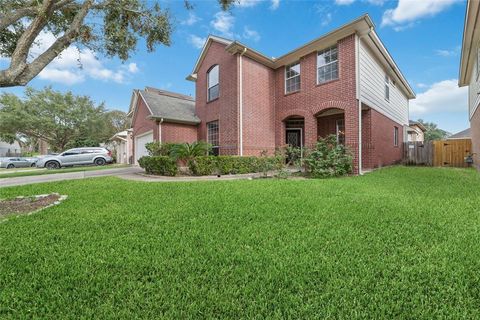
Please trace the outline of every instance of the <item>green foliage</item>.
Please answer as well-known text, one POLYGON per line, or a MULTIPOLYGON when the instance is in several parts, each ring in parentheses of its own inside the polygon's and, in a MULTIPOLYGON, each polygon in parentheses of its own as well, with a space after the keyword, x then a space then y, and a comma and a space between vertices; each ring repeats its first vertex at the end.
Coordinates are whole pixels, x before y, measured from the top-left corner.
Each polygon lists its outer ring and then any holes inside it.
POLYGON ((183 160, 187 161, 200 156, 205 156, 211 151, 212 147, 211 145, 204 141, 197 141, 192 143, 184 143, 176 144, 172 147, 172 151, 171 156, 179 160, 183 160))
POLYGON ((145 169, 146 173, 155 175, 172 176, 176 176, 178 169, 176 163, 171 157, 165 156, 145 156, 138 159, 139 166, 145 169))
POLYGON ((418 122, 422 124, 426 129, 424 133, 424 140, 425 142, 429 141, 440 140, 447 138, 450 134, 450 133, 446 131, 439 128, 438 129, 438 125, 432 122, 426 122, 422 119, 418 119, 418 122))
POLYGON ((188 164, 190 172, 195 175, 207 175, 218 174, 222 175, 231 174, 241 174, 261 172, 265 172, 265 170, 277 170, 282 168, 284 159, 280 156, 270 157, 258 157, 220 156, 204 156, 202 157, 197 157, 188 161, 188 164))
POLYGON ((124 112, 120 111, 107 111, 102 103, 97 107, 88 96, 77 96, 70 92, 63 93, 54 90, 49 87, 39 90, 27 87, 25 91, 25 98, 21 99, 14 94, 4 93, 0 95, 0 136, 9 136, 21 140, 34 140, 43 139, 49 144, 52 150, 58 152, 70 147, 91 146, 97 146, 101 143, 107 142, 116 132, 126 129, 129 125, 124 112))
POLYGON ((173 143, 163 143, 156 141, 154 142, 150 142, 145 144, 145 148, 146 148, 150 156, 166 156, 171 157, 173 152, 173 148, 177 145, 173 143))
POLYGON ((0 189, 0 199, 57 192, 70 197, 59 205, 34 214, 0 223, 0 319, 261 319, 266 318, 289 319, 477 319, 479 314, 480 221, 478 211, 480 204, 480 175, 473 169, 399 167, 381 169, 360 177, 324 180, 280 180, 270 179, 177 183, 134 182, 112 177, 53 182, 0 189))
POLYGON ((335 135, 330 135, 325 138, 320 138, 316 144, 315 148, 308 151, 304 159, 307 173, 312 177, 317 178, 323 178, 341 176, 348 174, 352 172, 352 156, 348 150, 344 145, 338 143, 335 135))

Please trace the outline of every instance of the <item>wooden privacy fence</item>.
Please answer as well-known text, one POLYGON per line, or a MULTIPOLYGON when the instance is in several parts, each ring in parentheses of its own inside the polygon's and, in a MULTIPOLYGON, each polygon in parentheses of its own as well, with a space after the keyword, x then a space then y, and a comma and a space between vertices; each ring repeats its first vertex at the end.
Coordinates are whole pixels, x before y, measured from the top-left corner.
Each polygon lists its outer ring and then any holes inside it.
POLYGON ((421 165, 447 167, 467 167, 470 165, 465 162, 465 158, 471 154, 471 139, 456 139, 454 140, 441 140, 426 142, 408 142, 404 143, 404 153, 403 160, 406 165, 421 165))

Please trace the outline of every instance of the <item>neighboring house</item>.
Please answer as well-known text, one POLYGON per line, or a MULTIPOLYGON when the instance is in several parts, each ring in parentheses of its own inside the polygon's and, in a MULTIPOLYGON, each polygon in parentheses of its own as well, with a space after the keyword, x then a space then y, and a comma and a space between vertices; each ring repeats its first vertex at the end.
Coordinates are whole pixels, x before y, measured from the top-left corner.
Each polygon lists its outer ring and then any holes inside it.
POLYGON ((239 155, 258 155, 265 150, 272 153, 278 148, 288 144, 300 147, 314 145, 318 138, 333 134, 353 151, 355 173, 361 172, 362 168, 368 169, 392 164, 401 161, 403 143, 409 123, 408 114, 409 99, 415 98, 415 94, 374 30, 374 25, 369 16, 365 15, 278 58, 270 58, 238 42, 214 36, 209 36, 193 69, 187 79, 196 82, 196 102, 189 97, 176 99, 183 103, 165 108, 159 97, 165 97, 165 92, 152 90, 135 91, 132 101, 134 117, 133 122, 136 158, 145 151, 140 146, 147 140, 158 140, 162 142, 204 140, 214 145, 214 154, 239 155), (169 108, 169 114, 188 113, 189 120, 180 128, 177 121, 169 121, 171 132, 178 132, 175 140, 165 134, 163 127, 168 117, 159 114, 169 108))
POLYGON ((447 140, 465 139, 471 139, 471 129, 469 128, 454 134, 448 137, 447 140))
POLYGON ((136 165, 139 158, 148 154, 144 144, 154 141, 169 142, 193 142, 197 140, 197 127, 201 120, 195 114, 195 102, 191 97, 163 90, 147 87, 143 90, 134 90, 131 101, 130 108, 128 115, 132 117, 133 153, 133 160, 136 165))
POLYGON ((20 156, 22 152, 21 148, 18 142, 16 141, 12 144, 0 140, 0 157, 11 156, 20 156))
POLYGON ((472 150, 475 166, 480 169, 480 110, 479 106, 480 102, 480 29, 478 26, 480 22, 479 16, 480 14, 480 1, 473 1, 469 0, 467 4, 467 9, 465 19, 465 23, 463 35, 462 48, 460 67, 459 83, 459 87, 468 86, 468 107, 471 132, 470 132, 472 143, 472 150))
POLYGON ((424 133, 426 130, 425 126, 421 123, 416 121, 409 120, 409 126, 407 129, 407 141, 410 142, 424 142, 424 133))
POLYGON ((128 130, 122 131, 115 134, 110 140, 112 141, 115 152, 116 158, 116 162, 120 164, 133 164, 133 144, 132 129, 128 130))

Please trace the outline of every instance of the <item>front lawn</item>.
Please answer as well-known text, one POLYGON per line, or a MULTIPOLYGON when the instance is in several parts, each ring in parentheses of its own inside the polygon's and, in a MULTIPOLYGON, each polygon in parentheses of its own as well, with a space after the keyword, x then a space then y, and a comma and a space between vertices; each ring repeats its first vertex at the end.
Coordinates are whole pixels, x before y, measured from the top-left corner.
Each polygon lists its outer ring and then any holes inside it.
POLYGON ((394 167, 358 177, 323 180, 258 180, 163 183, 132 182, 111 177, 58 182, 0 189, 0 198, 57 192, 69 196, 63 203, 30 216, 10 219, 0 224, 0 318, 124 318, 180 319, 191 318, 337 318, 341 319, 444 318, 480 318, 480 175, 473 170, 394 167))

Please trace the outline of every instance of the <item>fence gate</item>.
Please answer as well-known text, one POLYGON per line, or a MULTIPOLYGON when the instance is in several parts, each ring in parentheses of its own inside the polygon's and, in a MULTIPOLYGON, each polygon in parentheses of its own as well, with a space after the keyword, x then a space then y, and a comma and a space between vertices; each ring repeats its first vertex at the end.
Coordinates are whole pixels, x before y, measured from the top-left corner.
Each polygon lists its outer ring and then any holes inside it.
POLYGON ((465 162, 465 157, 471 154, 472 147, 471 144, 471 139, 457 139, 453 140, 442 140, 434 141, 434 159, 433 166, 452 167, 466 167, 470 166, 465 162))
POLYGON ((433 159, 434 155, 433 150, 433 144, 430 140, 430 142, 405 142, 403 150, 404 152, 403 160, 405 164, 410 165, 420 165, 433 166, 433 159))

